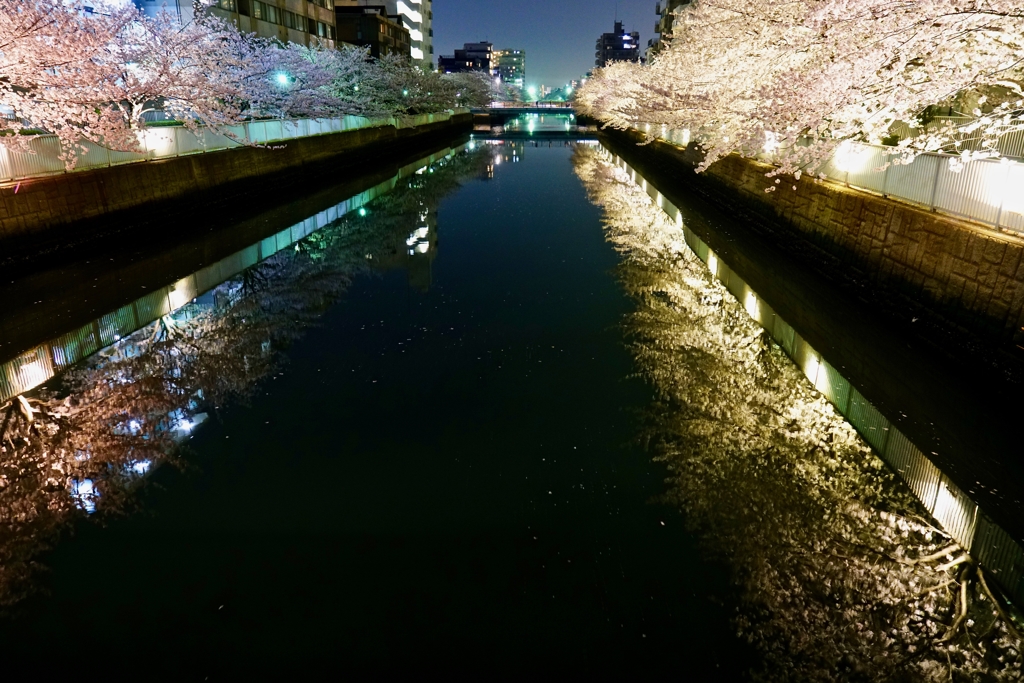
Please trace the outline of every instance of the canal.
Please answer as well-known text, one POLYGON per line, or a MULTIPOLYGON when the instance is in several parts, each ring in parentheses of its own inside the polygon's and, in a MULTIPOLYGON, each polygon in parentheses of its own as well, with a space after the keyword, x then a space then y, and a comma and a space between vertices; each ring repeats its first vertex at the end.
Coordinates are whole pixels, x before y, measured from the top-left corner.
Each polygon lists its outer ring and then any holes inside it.
POLYGON ((327 203, 292 225, 286 213, 219 227, 185 253, 116 249, 108 265, 95 256, 3 284, 17 305, 5 314, 6 392, 39 383, 13 402, 3 457, 0 650, 8 661, 45 661, 106 670, 133 667, 148 679, 215 680, 331 666, 340 673, 461 672, 682 675, 692 680, 878 680, 882 674, 922 681, 981 675, 1019 681, 1020 645, 971 582, 970 626, 935 646, 958 612, 949 579, 971 580, 927 510, 685 245, 681 229, 595 140, 557 139, 568 121, 524 121, 526 137, 462 140, 327 203), (234 232, 259 238, 211 264, 209 243, 234 232), (70 311, 99 306, 83 326, 70 311))

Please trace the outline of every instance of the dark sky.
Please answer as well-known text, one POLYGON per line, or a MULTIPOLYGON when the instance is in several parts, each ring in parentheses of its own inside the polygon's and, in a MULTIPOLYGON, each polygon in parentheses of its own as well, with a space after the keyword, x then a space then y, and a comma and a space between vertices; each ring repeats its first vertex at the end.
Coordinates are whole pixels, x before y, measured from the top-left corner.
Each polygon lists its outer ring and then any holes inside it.
POLYGON ((656 0, 433 0, 435 62, 438 55, 450 55, 465 42, 490 41, 498 48, 525 49, 527 53, 527 80, 529 84, 563 85, 571 79, 578 78, 594 66, 595 43, 600 34, 612 31, 617 7, 619 16, 628 31, 639 31, 643 48, 654 34, 656 0))

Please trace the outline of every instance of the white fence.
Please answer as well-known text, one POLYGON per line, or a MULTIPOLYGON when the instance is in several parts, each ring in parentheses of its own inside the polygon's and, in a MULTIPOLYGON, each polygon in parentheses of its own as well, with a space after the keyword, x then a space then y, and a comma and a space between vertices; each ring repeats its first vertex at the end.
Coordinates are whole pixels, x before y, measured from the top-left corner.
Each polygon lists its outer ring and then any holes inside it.
MULTIPOLYGON (((250 145, 260 145, 306 137, 389 125, 401 129, 448 121, 454 115, 469 113, 469 109, 457 109, 446 112, 406 117, 372 119, 355 116, 334 118, 251 121, 225 128, 223 132, 202 128, 194 132, 180 126, 151 127, 139 132, 140 152, 126 152, 110 150, 94 143, 84 142, 85 152, 79 154, 78 162, 73 172, 223 150, 250 145)), ((0 183, 67 173, 64 162, 60 159, 63 149, 61 141, 55 135, 40 135, 29 141, 31 152, 17 152, 0 146, 0 183)))
MULTIPOLYGON (((829 178, 853 187, 908 201, 938 212, 968 219, 1000 229, 1024 233, 1024 164, 1007 158, 977 160, 966 164, 959 172, 953 171, 950 162, 958 157, 952 155, 932 153, 921 154, 909 165, 892 164, 894 148, 851 142, 842 145, 832 159, 814 173, 823 173, 829 178)), ((690 140, 690 132, 664 129, 659 138, 679 146, 686 146, 690 140)), ((762 155, 761 160, 771 162, 771 155, 762 155)))

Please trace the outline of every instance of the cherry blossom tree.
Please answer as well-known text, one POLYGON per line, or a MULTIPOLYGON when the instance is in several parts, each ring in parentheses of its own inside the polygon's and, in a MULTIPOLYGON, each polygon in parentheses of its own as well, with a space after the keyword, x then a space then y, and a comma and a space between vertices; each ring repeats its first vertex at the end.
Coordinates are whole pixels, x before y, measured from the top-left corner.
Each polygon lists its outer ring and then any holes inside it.
POLYGON ((109 49, 123 32, 138 16, 134 7, 110 8, 98 2, 99 13, 93 18, 85 19, 83 2, 53 2, 49 0, 0 0, 0 109, 0 140, 5 147, 26 150, 31 139, 21 134, 40 129, 58 135, 71 156, 66 158, 70 163, 80 139, 109 143, 124 147, 134 144, 117 115, 112 86, 116 74, 109 60, 109 49))
POLYGON ((231 135, 229 127, 248 118, 274 117, 401 116, 442 111, 485 99, 483 83, 471 77, 448 78, 416 68, 407 60, 392 56, 372 61, 365 50, 344 47, 338 51, 321 45, 304 46, 242 34, 232 25, 204 11, 210 0, 197 0, 194 17, 181 24, 177 16, 163 11, 150 18, 130 4, 105 5, 102 0, 90 3, 97 11, 87 14, 81 0, 0 0, 0 145, 30 152, 32 137, 18 134, 42 130, 60 137, 65 164, 72 168, 85 140, 116 150, 138 151, 147 113, 161 109, 195 131, 200 125, 231 135))
POLYGON ((641 441, 668 469, 666 503, 679 507, 709 553, 732 566, 738 592, 737 631, 763 654, 756 681, 1021 681, 1022 636, 1005 601, 980 567, 932 522, 914 497, 733 298, 686 246, 682 227, 671 221, 623 171, 591 148, 578 148, 573 163, 593 202, 602 207, 607 238, 623 256, 618 278, 638 305, 624 325, 640 373, 658 394, 646 415, 641 441))
POLYGON ((126 25, 109 46, 109 65, 117 72, 111 88, 111 98, 119 111, 127 128, 138 131, 146 126, 145 114, 159 108, 191 127, 202 125, 220 129, 238 122, 251 98, 250 86, 254 69, 258 68, 258 56, 270 51, 265 41, 240 34, 234 27, 217 17, 199 11, 193 20, 182 24, 168 12, 160 11, 153 18, 137 12, 130 24, 126 25))
POLYGON ((678 10, 671 41, 650 65, 615 64, 596 73, 578 93, 578 102, 587 112, 614 127, 634 127, 646 123, 690 130, 707 154, 704 167, 732 151, 750 156, 771 150, 784 173, 814 171, 846 140, 878 142, 888 138, 897 125, 918 127, 922 134, 906 137, 895 151, 904 163, 923 150, 959 153, 964 160, 999 155, 998 137, 1024 128, 1024 11, 1015 0, 930 0, 899 2, 888 0, 755 0, 699 0, 678 10), (971 117, 971 121, 928 126, 930 113, 938 105, 971 117))

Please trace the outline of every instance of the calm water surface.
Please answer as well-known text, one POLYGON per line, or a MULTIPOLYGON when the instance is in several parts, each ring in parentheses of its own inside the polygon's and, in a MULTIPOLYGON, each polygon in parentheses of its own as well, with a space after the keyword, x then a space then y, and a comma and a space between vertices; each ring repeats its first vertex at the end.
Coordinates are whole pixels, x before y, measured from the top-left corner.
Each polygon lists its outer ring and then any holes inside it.
POLYGON ((246 671, 331 665, 339 672, 427 671, 610 673, 683 673, 704 680, 734 680, 747 665, 747 652, 734 637, 728 570, 702 560, 676 508, 652 500, 663 493, 666 470, 637 445, 639 412, 651 402, 651 390, 636 378, 620 324, 634 306, 612 271, 621 259, 606 241, 596 208, 572 171, 572 147, 544 142, 492 146, 465 153, 458 169, 438 167, 413 178, 419 185, 341 221, 332 241, 303 246, 264 266, 263 290, 250 278, 234 285, 260 290, 265 325, 239 319, 223 355, 256 358, 271 346, 280 354, 264 373, 231 379, 246 396, 240 401, 202 381, 193 407, 211 416, 188 440, 182 467, 157 467, 141 491, 139 508, 124 516, 98 515, 106 524, 82 523, 44 556, 36 594, 14 606, 0 628, 0 648, 6 659, 59 658, 91 669, 145 661, 148 672, 184 680, 215 680, 246 671))

